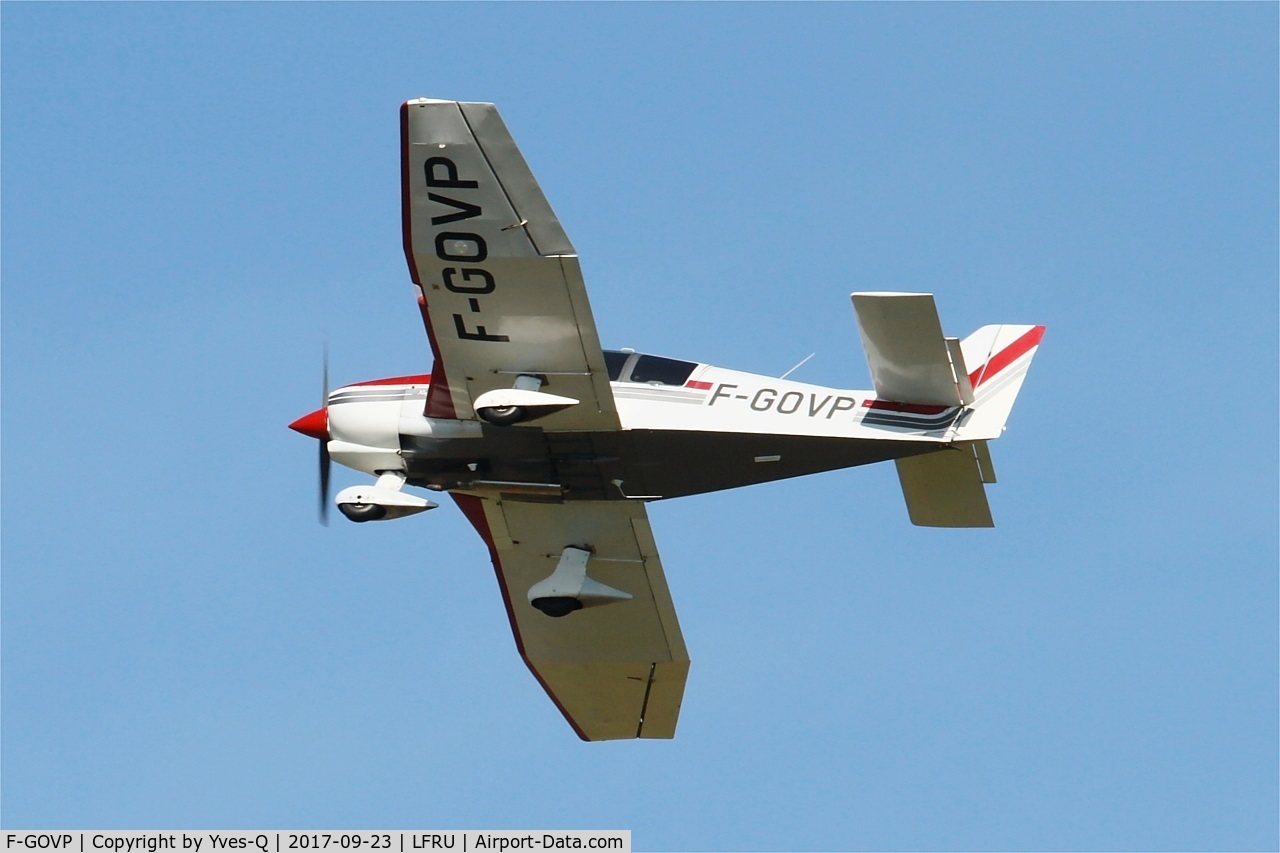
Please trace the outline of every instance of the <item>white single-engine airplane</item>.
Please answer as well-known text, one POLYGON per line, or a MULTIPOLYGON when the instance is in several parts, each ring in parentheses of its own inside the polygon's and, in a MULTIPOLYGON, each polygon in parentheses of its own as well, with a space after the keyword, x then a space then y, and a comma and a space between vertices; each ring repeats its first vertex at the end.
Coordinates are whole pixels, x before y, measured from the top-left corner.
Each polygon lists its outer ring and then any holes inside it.
POLYGON ((1000 435, 1043 333, 1043 326, 992 324, 960 341, 943 335, 931 294, 854 293, 853 304, 875 391, 839 390, 637 352, 601 350, 575 251, 493 105, 418 99, 401 108, 403 236, 405 253, 434 358, 433 372, 325 389, 325 405, 290 426, 321 441, 321 508, 327 505, 329 459, 378 478, 374 484, 343 489, 335 500, 353 522, 399 518, 437 506, 401 489, 407 485, 448 492, 488 546, 520 654, 577 734, 585 740, 673 737, 690 663, 647 517, 644 503, 894 459, 912 523, 940 527, 992 527, 984 485, 996 481, 986 443, 1000 435))

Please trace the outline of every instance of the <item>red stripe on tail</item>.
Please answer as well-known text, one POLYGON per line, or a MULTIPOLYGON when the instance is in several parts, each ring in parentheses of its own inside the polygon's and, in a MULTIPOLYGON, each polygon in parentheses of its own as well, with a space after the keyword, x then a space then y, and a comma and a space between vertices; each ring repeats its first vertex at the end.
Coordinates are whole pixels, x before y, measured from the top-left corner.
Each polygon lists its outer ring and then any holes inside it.
POLYGON ((1020 357, 1039 345, 1045 331, 1045 326, 1035 326, 970 374, 970 382, 975 389, 992 378, 1020 357))

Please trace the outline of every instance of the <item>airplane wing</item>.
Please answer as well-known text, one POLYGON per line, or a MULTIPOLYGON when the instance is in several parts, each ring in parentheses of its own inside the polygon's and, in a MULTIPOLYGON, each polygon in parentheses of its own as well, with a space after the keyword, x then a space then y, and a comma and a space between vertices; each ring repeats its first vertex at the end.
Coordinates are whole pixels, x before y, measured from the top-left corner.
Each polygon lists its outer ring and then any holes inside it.
POLYGON ((453 494, 455 500, 488 545, 519 651, 533 673, 582 740, 674 737, 689 661, 643 503, 633 501, 544 503, 518 501, 496 495, 453 494), (592 553, 586 564, 589 578, 630 595, 630 599, 582 609, 556 619, 534 608, 527 597, 532 586, 552 574, 565 547, 584 548, 592 553))
POLYGON ((547 431, 620 428, 606 369, 575 251, 493 105, 420 99, 402 105, 402 196, 404 247, 412 278, 421 290, 420 302, 435 360, 425 414, 435 417, 474 418, 472 401, 488 390, 512 388, 517 375, 528 374, 542 378, 542 391, 580 402, 537 421, 547 431))

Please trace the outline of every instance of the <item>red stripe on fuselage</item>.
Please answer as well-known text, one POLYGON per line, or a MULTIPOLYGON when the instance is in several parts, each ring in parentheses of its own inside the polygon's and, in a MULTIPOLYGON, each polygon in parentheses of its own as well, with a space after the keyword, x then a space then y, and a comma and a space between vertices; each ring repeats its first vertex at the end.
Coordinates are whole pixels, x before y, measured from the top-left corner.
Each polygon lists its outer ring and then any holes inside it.
POLYGON ((975 389, 992 378, 1018 358, 1037 346, 1040 342, 1045 331, 1045 326, 1035 326, 970 374, 970 383, 975 389))
POLYGON ((402 376, 352 383, 343 387, 360 386, 406 385, 422 385, 429 384, 431 380, 431 375, 421 375, 402 376))
POLYGON ((950 407, 939 405, 917 404, 904 403, 875 399, 864 400, 863 407, 873 409, 915 414, 930 415, 942 413, 950 407))

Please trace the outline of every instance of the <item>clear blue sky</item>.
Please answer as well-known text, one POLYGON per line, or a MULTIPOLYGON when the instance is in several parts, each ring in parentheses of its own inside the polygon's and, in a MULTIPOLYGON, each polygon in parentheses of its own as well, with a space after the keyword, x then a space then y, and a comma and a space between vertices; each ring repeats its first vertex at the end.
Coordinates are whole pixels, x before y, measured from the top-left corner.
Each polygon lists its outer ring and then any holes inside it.
POLYGON ((1277 847, 1277 4, 847 5, 3 4, 3 823, 9 827, 631 828, 636 849, 1259 850, 1277 847), (430 369, 400 243, 397 106, 416 96, 496 102, 579 251, 603 341, 776 375, 816 350, 796 379, 855 388, 869 383, 847 296, 853 289, 933 291, 950 334, 993 322, 1046 323, 1048 333, 996 456, 995 531, 938 531, 910 527, 892 467, 880 466, 659 504, 650 511, 694 665, 674 742, 579 743, 518 659, 484 547, 453 506, 387 525, 315 524, 314 445, 285 426, 319 404, 321 337, 328 334, 336 384, 430 369))

